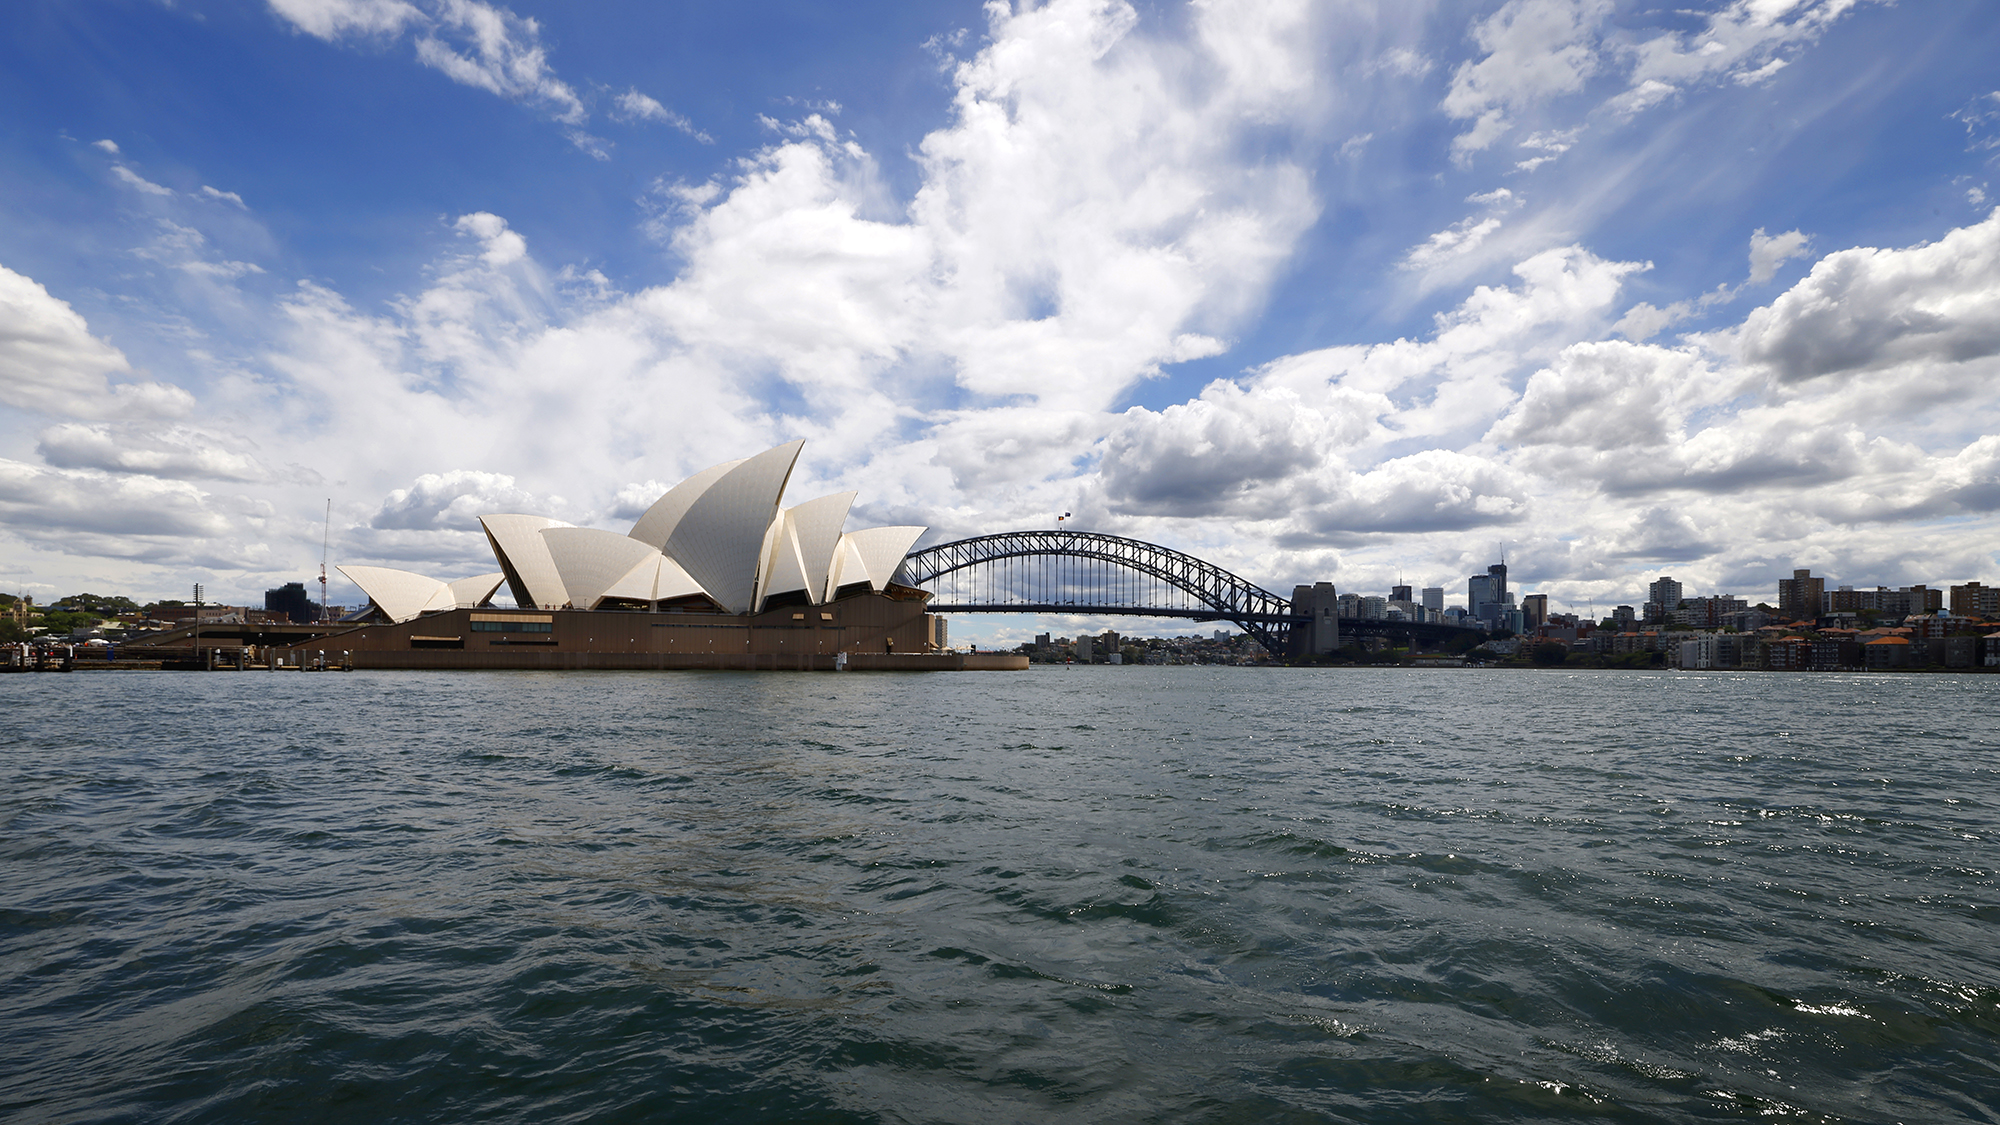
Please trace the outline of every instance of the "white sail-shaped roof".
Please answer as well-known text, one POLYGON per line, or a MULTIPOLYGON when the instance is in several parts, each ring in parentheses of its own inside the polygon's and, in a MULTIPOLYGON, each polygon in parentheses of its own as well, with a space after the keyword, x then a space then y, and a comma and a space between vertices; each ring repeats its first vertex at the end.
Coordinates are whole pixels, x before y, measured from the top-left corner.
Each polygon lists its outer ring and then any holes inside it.
POLYGON ((560 608, 571 600, 546 544, 539 533, 544 529, 571 526, 562 521, 546 517, 514 514, 480 516, 481 521, 517 604, 525 608, 560 608))
POLYGON ((336 565, 336 569, 358 586, 392 623, 400 623, 415 618, 425 611, 439 595, 450 598, 450 586, 443 581, 413 572, 385 567, 336 565))
MULTIPOLYGON (((914 543, 928 528, 920 526, 897 526, 861 529, 843 537, 854 549, 862 564, 871 587, 878 593, 885 589, 914 543)), ((842 582, 849 583, 861 581, 860 576, 843 573, 842 582)))
POLYGON ((866 565, 852 539, 852 535, 843 535, 838 542, 821 601, 831 601, 841 587, 849 584, 870 582, 866 565))
POLYGON ((857 494, 850 491, 816 498, 786 510, 787 521, 794 535, 805 578, 804 589, 810 591, 815 602, 825 600, 823 592, 836 559, 848 513, 857 494))
POLYGON ((604 592, 603 597, 652 602, 662 602, 707 593, 673 560, 656 552, 636 566, 604 592))
POLYGON ((475 608, 486 604, 505 580, 504 572, 468 577, 449 582, 448 587, 452 601, 452 605, 444 608, 475 608))
POLYGON ((671 562, 655 550, 640 561, 603 591, 599 599, 614 599, 651 602, 655 600, 661 565, 671 562))
MULTIPOLYGON (((550 527, 540 532, 574 609, 591 609, 628 575, 643 564, 652 564, 656 574, 660 552, 649 544, 615 532, 579 527, 550 527)), ((651 601, 652 575, 647 575, 647 593, 638 596, 651 601)))
POLYGON ((694 595, 707 595, 707 591, 676 561, 663 555, 658 568, 653 598, 659 601, 666 601, 694 595))
POLYGON ((419 614, 444 611, 456 608, 456 600, 452 592, 450 584, 440 580, 434 593, 421 609, 419 614))
POLYGON ((808 590, 805 567, 800 555, 797 536, 789 512, 784 512, 775 520, 767 537, 758 602, 760 611, 764 600, 776 594, 808 590))
POLYGON ((765 546, 778 512, 778 503, 804 441, 793 441, 751 457, 717 477, 688 508, 672 530, 664 550, 728 612, 742 614, 752 610, 765 546))
POLYGON ((708 487, 724 474, 742 463, 739 459, 724 462, 690 476, 672 488, 649 508, 634 525, 628 534, 630 538, 646 543, 663 551, 673 531, 687 511, 708 487))

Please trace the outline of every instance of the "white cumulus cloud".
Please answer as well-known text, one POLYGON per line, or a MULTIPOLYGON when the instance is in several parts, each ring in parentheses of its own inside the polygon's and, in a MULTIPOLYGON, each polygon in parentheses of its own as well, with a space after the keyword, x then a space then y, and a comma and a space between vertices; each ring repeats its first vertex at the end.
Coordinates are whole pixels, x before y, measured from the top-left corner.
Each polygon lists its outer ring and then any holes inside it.
POLYGON ((33 280, 0 265, 0 404, 46 414, 94 418, 178 416, 192 408, 192 398, 178 387, 153 381, 111 383, 111 377, 130 374, 131 366, 123 352, 92 335, 84 318, 33 280))
POLYGON ((149 475, 162 478, 255 481, 269 478, 271 471, 252 454, 238 447, 247 444, 242 438, 180 425, 88 424, 70 422, 48 427, 38 435, 37 451, 48 465, 68 469, 90 469, 149 475))
POLYGON ((564 505, 559 497, 540 498, 517 487, 512 475, 469 470, 454 470, 445 473, 420 475, 409 487, 391 491, 369 523, 372 527, 385 530, 421 531, 438 530, 461 531, 476 530, 479 516, 495 514, 545 514, 564 505))
POLYGON ((1761 284, 1770 281, 1785 262, 1805 255, 1809 249, 1810 237, 1797 230, 1768 236, 1761 227, 1754 231, 1750 241, 1749 260, 1750 264, 1749 281, 1753 284, 1761 284))
POLYGON ((1767 367, 1781 380, 1791 382, 1903 364, 1960 364, 2000 354, 2000 210, 1981 223, 1953 231, 1937 242, 1901 249, 1853 248, 1826 255, 1802 280, 1768 306, 1750 314, 1737 338, 1743 359, 1767 367))

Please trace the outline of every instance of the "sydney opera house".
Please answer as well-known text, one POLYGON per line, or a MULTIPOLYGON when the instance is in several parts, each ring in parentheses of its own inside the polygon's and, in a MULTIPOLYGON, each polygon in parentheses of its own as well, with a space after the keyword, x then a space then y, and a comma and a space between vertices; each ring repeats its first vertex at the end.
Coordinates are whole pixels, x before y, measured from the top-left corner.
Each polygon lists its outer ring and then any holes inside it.
POLYGON ((972 658, 945 652, 943 622, 924 611, 929 595, 891 580, 924 527, 906 526, 844 530, 855 492, 835 493, 784 508, 781 499, 804 442, 795 441, 742 460, 725 462, 691 476, 660 497, 626 533, 574 526, 540 515, 496 514, 479 517, 499 570, 450 581, 383 567, 338 566, 370 598, 351 630, 317 639, 312 645, 362 667, 445 668, 957 668, 972 658), (494 604, 503 586, 513 605, 494 604))

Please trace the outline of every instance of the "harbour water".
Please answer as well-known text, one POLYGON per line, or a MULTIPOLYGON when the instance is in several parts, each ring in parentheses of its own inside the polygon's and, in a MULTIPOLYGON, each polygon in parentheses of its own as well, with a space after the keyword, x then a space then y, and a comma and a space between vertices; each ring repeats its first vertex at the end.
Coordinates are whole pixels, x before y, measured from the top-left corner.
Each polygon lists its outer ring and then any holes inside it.
POLYGON ((1965 1121, 2000 1121, 2000 678, 1949 676, 1040 667, 1015 674, 94 674, 0 677, 0 1118, 41 1122, 584 1122, 1965 1121))

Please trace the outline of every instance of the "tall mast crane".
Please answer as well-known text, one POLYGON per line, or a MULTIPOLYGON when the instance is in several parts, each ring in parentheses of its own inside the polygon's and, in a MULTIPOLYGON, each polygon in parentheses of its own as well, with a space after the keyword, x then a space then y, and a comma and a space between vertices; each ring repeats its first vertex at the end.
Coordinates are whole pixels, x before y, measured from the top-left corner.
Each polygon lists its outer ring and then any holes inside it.
POLYGON ((330 541, 330 519, 331 499, 327 498, 326 517, 323 521, 323 543, 322 560, 318 580, 321 587, 321 613, 320 622, 325 623, 328 617, 327 604, 327 586, 328 582, 327 567, 328 548, 330 541))

